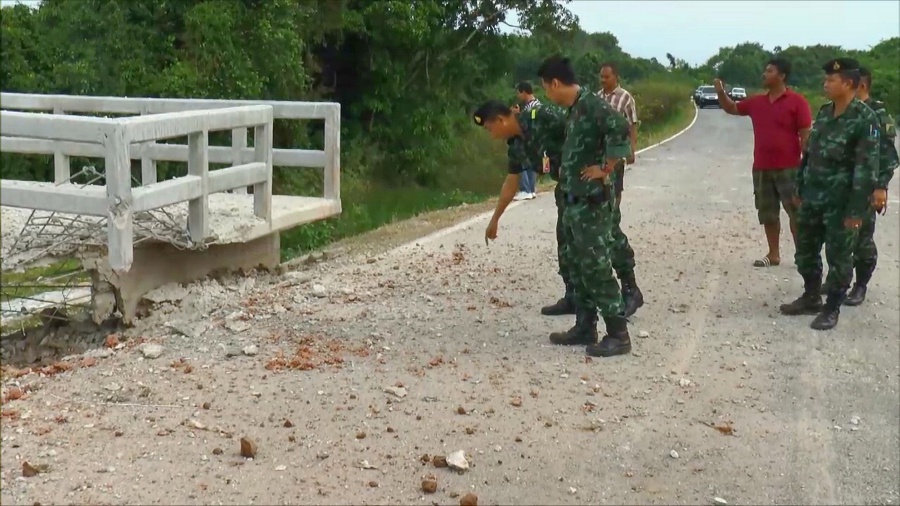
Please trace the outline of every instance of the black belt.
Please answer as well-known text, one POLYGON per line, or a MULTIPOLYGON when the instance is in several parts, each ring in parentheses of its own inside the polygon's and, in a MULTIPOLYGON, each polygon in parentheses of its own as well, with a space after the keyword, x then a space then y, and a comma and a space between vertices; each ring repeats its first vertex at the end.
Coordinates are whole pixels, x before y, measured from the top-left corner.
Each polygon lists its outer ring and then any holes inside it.
POLYGON ((584 196, 575 195, 570 193, 564 195, 564 199, 567 204, 572 205, 581 203, 591 205, 598 205, 610 201, 610 199, 607 191, 602 192, 604 193, 584 196))

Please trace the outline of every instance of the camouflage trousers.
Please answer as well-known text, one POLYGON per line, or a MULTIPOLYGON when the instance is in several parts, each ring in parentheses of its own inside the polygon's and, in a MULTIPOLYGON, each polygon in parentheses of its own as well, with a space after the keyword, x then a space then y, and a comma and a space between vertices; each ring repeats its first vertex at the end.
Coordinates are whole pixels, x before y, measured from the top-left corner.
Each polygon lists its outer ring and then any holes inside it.
POLYGON ((634 271, 635 265, 635 261, 634 252, 630 245, 628 238, 621 229, 621 223, 622 217, 620 205, 620 197, 617 196, 612 212, 612 246, 613 252, 612 261, 612 265, 619 279, 621 279, 634 271))
POLYGON ((573 297, 574 287, 571 277, 570 270, 565 253, 566 237, 563 226, 563 216, 566 203, 565 202, 564 194, 558 184, 554 191, 554 196, 557 209, 556 237, 557 241, 558 265, 558 272, 564 282, 565 288, 565 297, 570 299, 573 297))
POLYGON ((614 275, 612 266, 613 224, 613 201, 600 204, 591 204, 582 202, 565 204, 562 214, 562 259, 574 288, 573 299, 576 307, 587 309, 597 309, 601 316, 616 316, 623 312, 623 302, 619 286, 614 275))
POLYGON ((877 259, 878 253, 874 238, 876 219, 876 214, 874 210, 871 210, 862 223, 855 241, 853 249, 854 267, 859 268, 874 268, 877 263, 877 259))
POLYGON ((797 231, 795 261, 799 274, 805 279, 821 279, 823 271, 821 252, 824 243, 826 260, 829 268, 824 287, 826 293, 843 296, 849 288, 853 273, 853 250, 856 238, 856 230, 848 229, 844 224, 844 206, 827 203, 815 203, 803 202, 797 213, 797 231))

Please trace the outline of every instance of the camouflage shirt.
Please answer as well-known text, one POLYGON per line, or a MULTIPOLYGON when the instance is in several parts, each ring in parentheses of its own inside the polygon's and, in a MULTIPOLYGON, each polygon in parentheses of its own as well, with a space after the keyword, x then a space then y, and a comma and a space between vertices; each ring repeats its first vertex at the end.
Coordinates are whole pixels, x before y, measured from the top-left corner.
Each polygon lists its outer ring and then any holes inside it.
POLYGON ((573 105, 568 109, 566 123, 566 136, 564 144, 560 174, 560 185, 565 193, 580 196, 591 196, 605 193, 604 184, 611 185, 615 174, 611 174, 605 181, 593 180, 585 181, 580 178, 582 170, 593 165, 604 166, 607 158, 625 158, 631 154, 629 122, 623 115, 612 108, 607 101, 582 87, 573 105))
POLYGON ((887 111, 884 104, 879 101, 875 101, 871 99, 863 102, 870 107, 877 115, 880 127, 879 150, 879 169, 877 177, 876 188, 881 189, 887 189, 895 171, 900 163, 900 161, 895 143, 896 137, 896 130, 893 118, 887 111))
POLYGON ((878 170, 879 126, 875 113, 861 101, 854 98, 842 115, 834 118, 834 104, 829 102, 820 109, 811 130, 797 179, 797 193, 805 203, 820 204, 846 205, 844 216, 862 219, 869 210, 869 198, 875 187, 878 170))
POLYGON ((540 173, 543 169, 543 158, 546 154, 549 160, 550 170, 549 175, 556 182, 559 178, 559 170, 565 133, 565 118, 562 110, 555 106, 538 104, 531 109, 518 115, 518 121, 522 132, 521 136, 514 137, 508 141, 509 174, 518 174, 527 169, 540 173))

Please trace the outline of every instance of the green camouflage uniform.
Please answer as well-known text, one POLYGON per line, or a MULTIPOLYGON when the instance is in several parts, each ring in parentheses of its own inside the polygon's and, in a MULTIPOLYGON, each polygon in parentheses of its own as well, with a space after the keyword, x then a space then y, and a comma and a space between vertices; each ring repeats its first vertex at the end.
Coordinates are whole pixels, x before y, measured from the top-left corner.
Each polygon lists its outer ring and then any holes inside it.
POLYGON ((581 180, 582 170, 593 165, 605 166, 607 158, 624 158, 630 154, 629 126, 626 118, 614 110, 605 100, 582 87, 575 102, 568 110, 559 185, 566 203, 562 221, 564 240, 563 254, 570 269, 576 307, 587 310, 598 310, 605 318, 620 315, 623 309, 622 295, 612 269, 614 205, 613 173, 605 180, 581 180))
MULTIPOLYGON (((509 174, 519 174, 525 170, 532 170, 541 173, 545 154, 549 160, 549 175, 553 181, 559 182, 559 172, 566 126, 564 112, 558 107, 548 104, 546 105, 537 105, 529 111, 518 114, 518 121, 523 135, 508 140, 509 174)), ((559 271, 566 288, 566 297, 572 296, 573 286, 564 254, 565 239, 562 228, 563 201, 559 183, 554 191, 557 208, 557 221, 556 230, 559 271)))
POLYGON ((833 103, 828 103, 821 108, 812 127, 797 179, 796 192, 803 201, 797 215, 797 230, 795 262, 809 293, 818 292, 823 270, 821 252, 823 242, 829 270, 824 288, 831 305, 841 303, 849 287, 853 271, 852 252, 857 231, 846 227, 843 221, 848 218, 864 219, 870 212, 869 198, 875 188, 878 169, 878 145, 879 131, 876 114, 861 101, 854 99, 843 114, 835 119, 833 103))
MULTIPOLYGON (((886 110, 883 103, 870 99, 865 102, 877 115, 880 127, 879 146, 879 167, 876 179, 875 189, 887 189, 894 172, 900 163, 895 144, 896 132, 893 119, 886 110)), ((874 269, 877 262, 877 249, 874 238, 876 215, 874 208, 870 208, 859 230, 857 241, 854 250, 854 266, 857 270, 858 278, 864 271, 869 277, 874 269)), ((858 280, 864 284, 869 280, 858 280)))

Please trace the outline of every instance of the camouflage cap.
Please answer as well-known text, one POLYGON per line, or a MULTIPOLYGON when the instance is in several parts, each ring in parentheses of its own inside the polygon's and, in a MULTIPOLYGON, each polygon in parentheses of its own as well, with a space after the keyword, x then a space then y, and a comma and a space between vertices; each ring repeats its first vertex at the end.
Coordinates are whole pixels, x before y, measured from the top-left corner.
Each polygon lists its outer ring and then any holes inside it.
POLYGON ((830 75, 838 73, 859 72, 860 67, 858 62, 854 59, 850 58, 835 58, 825 63, 822 67, 826 74, 830 75))

